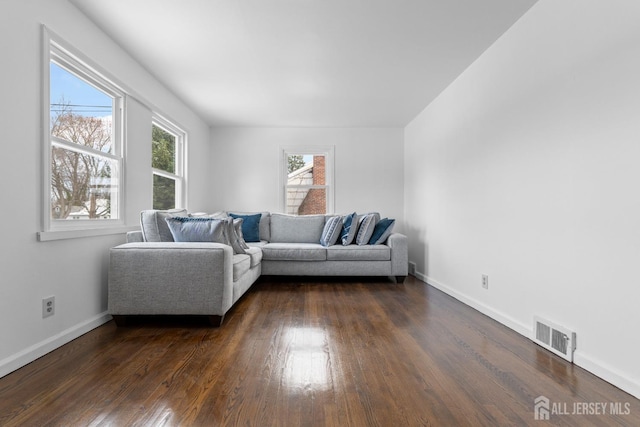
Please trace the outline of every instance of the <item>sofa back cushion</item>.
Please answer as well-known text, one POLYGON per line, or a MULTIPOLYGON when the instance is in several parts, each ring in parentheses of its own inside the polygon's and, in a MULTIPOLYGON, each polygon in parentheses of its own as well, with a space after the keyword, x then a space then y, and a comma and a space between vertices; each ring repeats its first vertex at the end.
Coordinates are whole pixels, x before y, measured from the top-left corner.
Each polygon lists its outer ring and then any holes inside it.
POLYGON ((271 216, 271 237, 270 242, 279 243, 319 243, 321 238, 325 223, 325 215, 304 215, 298 216, 274 213, 271 216))
POLYGON ((173 237, 166 222, 166 218, 169 218, 179 216, 186 217, 188 214, 186 210, 182 209, 173 209, 169 210, 142 210, 140 220, 143 237, 145 242, 170 242, 174 241, 173 237))

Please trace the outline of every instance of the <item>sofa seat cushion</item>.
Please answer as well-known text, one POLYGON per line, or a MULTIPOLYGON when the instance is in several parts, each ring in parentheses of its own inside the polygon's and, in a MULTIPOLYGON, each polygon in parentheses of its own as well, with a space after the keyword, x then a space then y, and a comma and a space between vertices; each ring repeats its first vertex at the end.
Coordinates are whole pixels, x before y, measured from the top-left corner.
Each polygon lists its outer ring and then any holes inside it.
POLYGON ((389 246, 385 245, 368 245, 364 246, 356 245, 347 245, 349 246, 336 245, 327 248, 327 260, 336 261, 389 261, 391 258, 391 250, 389 246))
POLYGON ((257 266, 257 265, 261 263, 263 257, 263 253, 261 249, 258 247, 250 247, 247 249, 245 249, 245 253, 250 256, 250 264, 251 268, 253 268, 257 266))
POLYGON ((233 280, 234 282, 241 278, 245 273, 249 271, 251 267, 251 263, 250 256, 246 254, 238 254, 233 256, 233 280))
POLYGON ((270 243, 262 246, 263 258, 265 260, 292 261, 327 261, 326 248, 318 243, 270 243))
POLYGON ((250 249, 251 248, 262 248, 270 242, 263 240, 262 240, 258 242, 246 242, 250 249))

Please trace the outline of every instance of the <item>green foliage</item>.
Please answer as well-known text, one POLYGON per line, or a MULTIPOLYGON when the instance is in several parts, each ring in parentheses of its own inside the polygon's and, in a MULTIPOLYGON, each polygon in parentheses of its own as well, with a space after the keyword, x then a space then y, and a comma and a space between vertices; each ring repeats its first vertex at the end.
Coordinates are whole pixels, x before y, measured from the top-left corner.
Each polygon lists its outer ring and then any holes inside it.
POLYGON ((175 174, 175 136, 155 125, 152 128, 152 167, 158 169, 175 174))
POLYGON ((175 180, 163 177, 158 175, 153 175, 153 209, 165 210, 175 208, 175 180))
POLYGON ((288 158, 288 172, 289 174, 305 166, 305 163, 302 155, 289 155, 288 158))
MULTIPOLYGON (((175 173, 175 136, 157 126, 152 125, 152 167, 166 172, 175 173)), ((162 210, 175 208, 175 180, 154 174, 153 179, 153 208, 162 210)))

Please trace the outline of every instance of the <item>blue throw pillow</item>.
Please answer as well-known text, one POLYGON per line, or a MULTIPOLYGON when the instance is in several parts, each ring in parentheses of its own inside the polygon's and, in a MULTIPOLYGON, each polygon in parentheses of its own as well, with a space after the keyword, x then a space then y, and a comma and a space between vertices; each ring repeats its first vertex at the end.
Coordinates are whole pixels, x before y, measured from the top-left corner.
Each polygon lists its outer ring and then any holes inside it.
POLYGON ((368 243, 373 245, 377 244, 381 244, 385 242, 391 233, 396 220, 392 219, 385 218, 376 223, 376 224, 372 235, 368 243))
POLYGON ((223 220, 208 218, 173 217, 165 219, 175 242, 212 242, 221 243, 229 245, 229 241, 227 237, 227 223, 223 220))
POLYGON ((343 222, 342 217, 338 216, 327 218, 320 240, 320 245, 327 247, 333 245, 335 245, 341 233, 343 222))
POLYGON ((244 215, 240 215, 229 213, 229 216, 235 219, 239 218, 243 220, 241 228, 242 232, 245 242, 259 242, 260 240, 259 229, 260 221, 262 214, 244 215))
POLYGON ((347 215, 343 218, 343 226, 340 237, 342 245, 346 246, 351 244, 354 239, 356 234, 358 221, 358 217, 355 211, 353 214, 347 215))

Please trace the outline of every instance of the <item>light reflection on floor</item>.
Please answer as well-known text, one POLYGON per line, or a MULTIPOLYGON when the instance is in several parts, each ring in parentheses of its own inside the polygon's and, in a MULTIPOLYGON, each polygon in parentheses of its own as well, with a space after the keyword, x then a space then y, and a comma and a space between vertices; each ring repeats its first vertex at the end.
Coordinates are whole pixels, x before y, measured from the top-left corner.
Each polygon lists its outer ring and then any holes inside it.
POLYGON ((325 390, 331 388, 331 378, 329 352, 329 338, 324 329, 311 327, 292 327, 285 330, 284 341, 288 350, 284 361, 282 383, 286 387, 294 391, 306 390, 315 391, 325 390))

